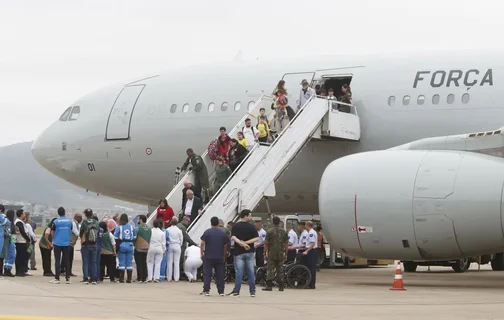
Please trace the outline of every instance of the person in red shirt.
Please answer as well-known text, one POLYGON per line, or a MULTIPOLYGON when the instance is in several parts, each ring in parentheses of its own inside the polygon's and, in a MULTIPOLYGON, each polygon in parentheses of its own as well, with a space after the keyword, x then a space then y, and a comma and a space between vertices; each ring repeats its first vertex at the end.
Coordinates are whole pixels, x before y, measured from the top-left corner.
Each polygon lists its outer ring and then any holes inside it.
MULTIPOLYGON (((227 160, 227 158, 231 143, 231 139, 227 133, 226 132, 226 128, 224 127, 220 127, 220 135, 218 138, 218 143, 219 155, 223 157, 223 158, 227 160)), ((229 162, 225 161, 226 165, 227 164, 229 162)))
POLYGON ((174 217, 174 213, 173 209, 169 206, 166 199, 162 199, 159 203, 159 208, 158 206, 157 212, 156 219, 162 219, 164 223, 164 228, 166 228, 170 226, 171 219, 174 217))

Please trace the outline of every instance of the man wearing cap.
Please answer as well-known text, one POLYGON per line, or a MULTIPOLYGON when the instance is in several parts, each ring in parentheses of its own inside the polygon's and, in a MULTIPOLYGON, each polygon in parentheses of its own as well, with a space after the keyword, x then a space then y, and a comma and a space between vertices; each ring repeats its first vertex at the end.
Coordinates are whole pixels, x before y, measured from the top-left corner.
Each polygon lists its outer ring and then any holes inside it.
POLYGON ((301 88, 300 92, 300 96, 298 102, 297 110, 294 111, 298 112, 306 103, 311 97, 316 95, 316 93, 314 89, 310 87, 308 81, 304 78, 301 83, 302 88, 301 88))

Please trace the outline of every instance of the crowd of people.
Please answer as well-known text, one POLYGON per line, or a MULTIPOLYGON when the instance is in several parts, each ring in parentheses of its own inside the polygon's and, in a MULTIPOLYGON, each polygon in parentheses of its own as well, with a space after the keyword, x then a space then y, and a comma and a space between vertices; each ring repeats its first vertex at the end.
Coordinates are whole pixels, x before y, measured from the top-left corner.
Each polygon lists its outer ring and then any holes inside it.
MULTIPOLYGON (((280 228, 280 217, 273 217, 273 228, 267 231, 263 229, 262 221, 256 222, 254 227, 250 210, 243 210, 240 214, 240 222, 230 222, 224 227, 224 222, 216 217, 210 219, 212 227, 201 236, 201 246, 197 245, 186 232, 191 219, 185 215, 179 224, 177 217, 172 217, 167 225, 163 215, 165 211, 161 207, 151 229, 146 223, 148 218, 144 215, 140 215, 135 226, 130 222, 126 214, 119 215, 100 221, 91 209, 87 209, 81 214, 75 214, 71 220, 63 207, 58 208, 58 218, 54 218, 44 229, 40 241, 36 238, 23 210, 14 211, 10 210, 5 213, 5 207, 0 204, 0 226, 3 231, 0 256, 3 267, 3 276, 14 277, 22 277, 31 275, 28 270, 30 257, 37 242, 40 248, 44 276, 55 278, 49 282, 59 285, 62 273, 67 284, 71 284, 71 277, 77 276, 72 272, 74 246, 80 238, 81 244, 82 266, 82 279, 79 283, 95 285, 107 279, 112 283, 157 283, 161 281, 177 282, 181 279, 179 271, 183 270, 187 280, 192 283, 198 279, 198 270, 202 267, 204 285, 202 295, 209 295, 212 276, 216 279, 218 295, 224 295, 224 269, 226 264, 234 264, 235 281, 234 288, 228 295, 239 296, 244 273, 248 279, 250 294, 253 298, 256 292, 255 277, 256 268, 263 267, 266 260, 268 273, 267 286, 262 290, 271 291, 275 275, 281 274, 281 268, 284 261, 292 261, 296 259, 307 266, 312 273, 312 282, 308 288, 315 288, 316 260, 316 250, 321 245, 317 240, 321 235, 314 231, 312 222, 300 223, 298 227, 300 234, 299 239, 292 226, 288 226, 288 232, 280 228), (136 266, 136 280, 133 280, 133 260, 136 266), (51 257, 54 256, 54 274, 52 270, 51 257)), ((275 280, 282 292, 284 287, 281 276, 275 280)))

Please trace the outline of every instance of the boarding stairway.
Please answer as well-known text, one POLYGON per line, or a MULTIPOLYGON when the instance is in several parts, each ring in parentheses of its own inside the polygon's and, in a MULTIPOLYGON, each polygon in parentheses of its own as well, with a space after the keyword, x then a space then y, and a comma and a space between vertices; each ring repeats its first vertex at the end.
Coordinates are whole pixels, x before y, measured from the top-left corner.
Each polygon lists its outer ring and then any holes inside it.
MULTIPOLYGON (((343 105, 345 104, 313 96, 296 114, 296 115, 271 144, 256 143, 238 167, 204 208, 202 214, 188 227, 188 233, 193 240, 198 243, 203 232, 210 227, 210 218, 214 216, 225 221, 233 221, 242 209, 247 209, 253 210, 264 197, 272 197, 276 196, 275 183, 312 137, 319 139, 330 139, 359 141, 360 135, 360 122, 354 106, 346 105, 352 108, 350 112, 339 112, 334 104, 343 105)), ((182 208, 182 192, 185 180, 194 181, 194 174, 190 171, 180 178, 166 199, 178 217, 181 212, 182 208)), ((269 96, 264 96, 259 99, 250 113, 258 115, 260 107, 269 110, 274 100, 269 96)), ((210 181, 214 179, 214 165, 206 151, 202 156, 208 170, 210 181)), ((250 116, 245 115, 232 130, 229 135, 234 138, 244 125, 244 120, 250 116)), ((149 216, 148 223, 151 225, 156 216, 155 212, 149 216)), ((267 117, 273 120, 273 113, 267 117)))

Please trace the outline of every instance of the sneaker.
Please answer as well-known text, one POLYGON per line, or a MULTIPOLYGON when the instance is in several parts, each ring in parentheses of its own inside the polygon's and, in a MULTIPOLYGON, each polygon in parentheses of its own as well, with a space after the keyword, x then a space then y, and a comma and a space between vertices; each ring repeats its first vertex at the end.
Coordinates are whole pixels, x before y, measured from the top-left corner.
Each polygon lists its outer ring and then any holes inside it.
POLYGON ((81 284, 85 284, 85 285, 89 284, 89 281, 87 280, 81 280, 80 282, 81 284))
POLYGON ((53 279, 49 282, 52 284, 60 284, 60 280, 54 279, 53 279))
POLYGON ((72 273, 69 275, 72 277, 77 277, 77 275, 72 273))
POLYGON ((94 281, 90 283, 93 285, 97 285, 97 283, 98 282, 94 281))
POLYGON ((219 295, 220 297, 224 297, 225 296, 224 293, 220 293, 219 295))
POLYGON ((67 279, 65 283, 67 284, 71 284, 73 283, 69 280, 71 279, 67 279))
POLYGON ((37 268, 36 267, 32 267, 31 270, 33 271, 37 271, 37 268))
POLYGON ((161 281, 157 280, 154 280, 154 283, 159 283, 161 281))
POLYGON ((201 294, 199 295, 210 296, 209 292, 204 292, 200 293, 201 294))
POLYGON ((27 272, 23 275, 26 276, 32 276, 34 275, 29 272, 27 272))
POLYGON ((250 297, 255 297, 256 296, 255 292, 251 292, 250 295, 250 297))
POLYGON ((226 295, 230 296, 230 295, 234 297, 238 297, 241 295, 239 294, 241 293, 237 292, 232 291, 232 292, 226 295))

